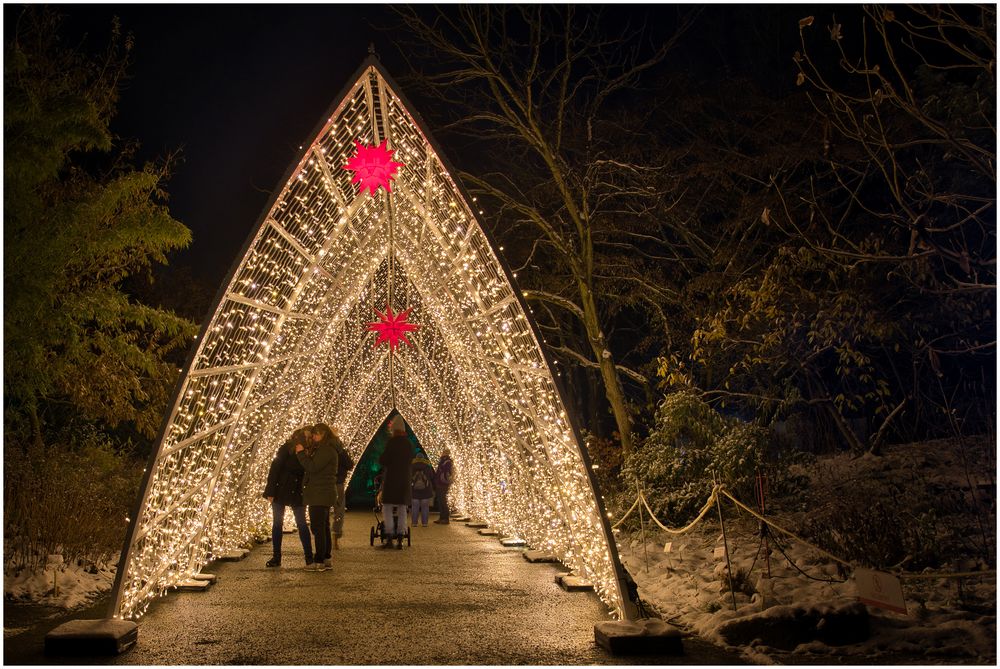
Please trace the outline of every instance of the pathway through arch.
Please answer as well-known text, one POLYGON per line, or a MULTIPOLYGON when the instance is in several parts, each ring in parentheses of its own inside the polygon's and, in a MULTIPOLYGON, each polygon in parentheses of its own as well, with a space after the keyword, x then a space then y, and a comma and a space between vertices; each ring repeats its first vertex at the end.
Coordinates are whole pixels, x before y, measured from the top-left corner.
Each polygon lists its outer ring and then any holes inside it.
POLYGON ((338 429, 355 460, 394 409, 404 416, 433 460, 447 447, 459 472, 448 496, 454 508, 549 553, 590 582, 615 617, 632 616, 625 579, 583 442, 563 401, 560 383, 513 275, 480 220, 483 205, 463 191, 428 130, 375 57, 369 57, 324 116, 254 228, 199 335, 147 467, 119 563, 109 617, 138 620, 160 592, 195 575, 212 559, 232 552, 269 525, 271 512, 260 494, 275 449, 298 427, 322 422, 338 429))
POLYGON ((413 528, 411 547, 387 550, 369 546, 369 533, 375 514, 352 510, 346 515, 343 548, 335 553, 333 572, 304 572, 302 550, 294 534, 284 535, 282 568, 275 570, 263 566, 270 554, 270 544, 259 544, 244 561, 212 565, 220 581, 204 592, 180 592, 156 600, 141 621, 138 645, 110 663, 130 665, 373 665, 498 665, 687 664, 739 664, 739 657, 693 638, 685 641, 685 657, 613 658, 593 642, 593 623, 610 618, 606 605, 593 593, 563 591, 553 580, 565 568, 558 564, 532 564, 523 559, 520 549, 504 548, 495 537, 480 536, 462 523, 413 528))

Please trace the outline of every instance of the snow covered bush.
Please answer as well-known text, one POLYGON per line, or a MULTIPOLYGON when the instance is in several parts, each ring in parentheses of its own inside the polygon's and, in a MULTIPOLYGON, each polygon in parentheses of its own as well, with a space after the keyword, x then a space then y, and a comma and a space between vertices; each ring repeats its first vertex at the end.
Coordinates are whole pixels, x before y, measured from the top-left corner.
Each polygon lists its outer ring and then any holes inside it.
MULTIPOLYGON (((809 472, 811 482, 801 497, 802 509, 807 512, 800 526, 806 536, 830 552, 858 564, 883 569, 895 568, 916 571, 925 568, 944 568, 960 555, 990 562, 995 552, 996 523, 995 508, 995 438, 985 435, 977 438, 945 439, 906 445, 888 445, 885 450, 891 457, 868 455, 855 457, 845 454, 825 460, 809 472)), ((968 568, 951 565, 958 572, 968 568)))
POLYGON ((756 472, 763 466, 767 443, 767 430, 759 426, 721 415, 693 392, 684 390, 666 396, 657 411, 655 424, 648 437, 625 461, 622 477, 627 481, 638 479, 652 508, 662 521, 676 525, 691 520, 709 496, 714 478, 747 502, 752 502, 756 472))
POLYGON ((936 515, 933 509, 915 515, 907 505, 901 504, 902 490, 898 484, 858 480, 842 489, 839 497, 827 504, 812 509, 804 524, 804 533, 819 545, 844 559, 869 567, 886 570, 905 566, 911 569, 934 565, 938 562, 936 535, 937 531, 936 515))
POLYGON ((96 565, 116 558, 121 549, 127 524, 126 519, 134 502, 142 471, 142 464, 118 452, 95 430, 80 427, 74 435, 63 434, 57 443, 46 447, 34 446, 24 449, 12 444, 6 448, 4 474, 4 555, 5 573, 40 570, 50 554, 61 554, 66 563, 81 561, 96 565))

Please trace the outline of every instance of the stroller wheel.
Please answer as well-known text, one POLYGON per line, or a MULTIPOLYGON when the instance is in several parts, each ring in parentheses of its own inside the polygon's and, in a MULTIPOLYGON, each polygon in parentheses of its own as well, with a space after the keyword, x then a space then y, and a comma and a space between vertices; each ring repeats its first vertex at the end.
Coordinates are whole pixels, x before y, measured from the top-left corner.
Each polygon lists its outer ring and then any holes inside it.
POLYGON ((372 546, 374 545, 375 535, 375 528, 371 526, 370 533, 370 545, 372 546))

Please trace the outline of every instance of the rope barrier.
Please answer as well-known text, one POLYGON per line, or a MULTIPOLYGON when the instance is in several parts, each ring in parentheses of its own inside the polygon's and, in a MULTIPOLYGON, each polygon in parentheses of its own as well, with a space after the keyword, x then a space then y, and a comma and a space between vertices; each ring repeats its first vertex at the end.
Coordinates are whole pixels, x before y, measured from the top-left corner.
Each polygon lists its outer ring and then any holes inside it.
POLYGON ((897 573, 896 576, 903 580, 928 579, 951 578, 981 577, 996 576, 996 570, 987 570, 985 571, 959 572, 947 573, 897 573))
POLYGON ((682 534, 688 531, 701 521, 715 503, 720 486, 714 486, 710 496, 696 518, 683 528, 677 529, 672 529, 665 526, 656 518, 648 503, 642 490, 639 491, 639 496, 643 504, 650 515, 651 519, 663 530, 672 534, 682 534))
MULTIPOLYGON (((830 553, 777 524, 752 509, 735 498, 721 485, 714 485, 709 497, 695 519, 683 528, 675 529, 666 527, 655 516, 641 488, 639 489, 637 499, 621 519, 613 525, 612 529, 617 528, 632 514, 641 502, 655 524, 662 530, 671 534, 683 534, 691 529, 704 518, 714 504, 720 493, 731 500, 734 504, 770 527, 781 532, 830 559, 853 570, 855 565, 830 553)), ((944 573, 916 573, 894 572, 893 575, 903 580, 983 577, 996 576, 996 570, 944 573)))
POLYGON ((809 542, 788 530, 783 528, 754 511, 735 498, 727 491, 724 489, 720 491, 739 507, 746 511, 771 527, 778 530, 815 550, 830 559, 853 569, 854 565, 847 561, 837 557, 809 542))
POLYGON ((611 526, 611 530, 616 529, 620 525, 627 519, 640 503, 640 497, 637 498, 633 505, 618 522, 611 526))

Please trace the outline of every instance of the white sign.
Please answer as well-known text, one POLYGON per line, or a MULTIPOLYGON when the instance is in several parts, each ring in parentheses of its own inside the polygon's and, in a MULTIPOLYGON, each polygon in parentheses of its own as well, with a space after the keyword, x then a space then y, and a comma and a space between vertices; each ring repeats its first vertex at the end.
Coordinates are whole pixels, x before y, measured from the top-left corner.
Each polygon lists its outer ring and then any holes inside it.
POLYGON ((672 542, 666 542, 663 549, 665 553, 670 553, 672 550, 672 542))
POLYGON ((854 577, 858 592, 858 599, 863 603, 900 613, 906 614, 905 600, 899 579, 892 574, 861 568, 857 568, 854 573, 854 577))

